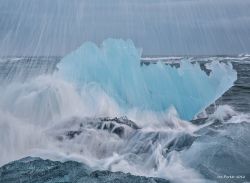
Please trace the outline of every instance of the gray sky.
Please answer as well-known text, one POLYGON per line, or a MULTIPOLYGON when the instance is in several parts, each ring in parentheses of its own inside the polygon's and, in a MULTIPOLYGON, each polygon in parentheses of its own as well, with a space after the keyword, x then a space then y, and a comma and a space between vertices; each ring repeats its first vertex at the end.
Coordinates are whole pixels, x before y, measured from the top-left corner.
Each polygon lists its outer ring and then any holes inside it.
POLYGON ((143 55, 179 55, 187 54, 191 55, 196 54, 202 55, 213 54, 229 54, 250 53, 250 0, 0 0, 0 55, 64 55, 81 45, 85 41, 93 41, 99 43, 105 39, 110 37, 115 38, 132 39, 137 47, 143 48, 143 55))

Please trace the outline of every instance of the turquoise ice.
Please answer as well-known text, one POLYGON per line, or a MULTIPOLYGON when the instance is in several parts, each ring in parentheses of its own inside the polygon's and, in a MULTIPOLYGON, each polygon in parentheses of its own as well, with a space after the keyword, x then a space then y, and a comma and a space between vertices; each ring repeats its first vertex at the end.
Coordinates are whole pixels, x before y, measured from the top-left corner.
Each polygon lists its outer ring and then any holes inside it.
POLYGON ((77 49, 62 59, 58 66, 59 70, 58 72, 60 76, 69 81, 74 83, 79 89, 87 85, 92 84, 96 85, 117 102, 119 106, 125 110, 136 108, 136 109, 159 112, 165 112, 171 106, 175 107, 179 115, 182 119, 191 120, 197 114, 212 103, 231 87, 237 78, 237 74, 230 64, 215 62, 207 64, 207 68, 211 70, 209 75, 203 71, 198 63, 193 64, 186 60, 181 61, 179 68, 173 67, 160 62, 148 66, 140 64, 140 60, 142 51, 136 48, 131 40, 106 39, 99 48, 95 43, 87 42, 77 49))

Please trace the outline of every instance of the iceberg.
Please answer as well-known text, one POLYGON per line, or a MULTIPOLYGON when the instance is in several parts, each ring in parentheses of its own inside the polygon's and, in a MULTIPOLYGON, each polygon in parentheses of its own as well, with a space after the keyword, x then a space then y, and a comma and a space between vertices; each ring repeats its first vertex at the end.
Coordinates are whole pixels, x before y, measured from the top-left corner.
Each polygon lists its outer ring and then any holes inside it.
POLYGON ((120 107, 126 111, 133 109, 137 109, 145 111, 164 112, 171 107, 175 108, 182 119, 191 120, 196 115, 218 99, 225 92, 232 86, 237 77, 237 73, 230 63, 223 63, 217 62, 207 63, 206 66, 210 73, 208 74, 201 69, 199 63, 192 63, 187 60, 181 60, 179 68, 159 62, 155 64, 145 65, 141 64, 141 59, 142 51, 136 48, 134 44, 131 40, 112 39, 106 39, 99 48, 95 43, 88 42, 84 43, 81 47, 64 57, 58 65, 58 71, 56 74, 64 79, 73 83, 78 90, 91 86, 105 93, 117 103, 120 107))

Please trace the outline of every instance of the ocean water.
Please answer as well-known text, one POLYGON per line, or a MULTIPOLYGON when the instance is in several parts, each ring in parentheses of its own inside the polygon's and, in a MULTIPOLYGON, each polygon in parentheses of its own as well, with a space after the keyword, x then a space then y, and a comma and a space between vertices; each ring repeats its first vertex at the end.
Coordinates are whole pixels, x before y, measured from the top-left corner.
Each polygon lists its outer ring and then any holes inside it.
POLYGON ((172 182, 215 182, 246 182, 250 180, 250 122, 250 55, 228 56, 175 56, 168 57, 144 56, 129 42, 115 42, 115 44, 105 43, 101 49, 92 44, 85 45, 64 58, 58 57, 4 57, 0 59, 0 165, 28 156, 47 158, 60 161, 71 160, 85 163, 93 169, 128 172, 135 175, 166 178, 172 182))

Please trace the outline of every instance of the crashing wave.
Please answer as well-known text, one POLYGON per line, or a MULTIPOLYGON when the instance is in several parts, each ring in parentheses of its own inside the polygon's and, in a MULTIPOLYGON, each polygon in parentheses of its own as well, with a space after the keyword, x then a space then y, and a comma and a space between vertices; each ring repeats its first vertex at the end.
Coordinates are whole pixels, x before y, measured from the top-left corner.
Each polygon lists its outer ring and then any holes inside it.
MULTIPOLYGON (((84 163, 94 169, 127 172, 137 175, 161 177, 178 182, 184 182, 188 179, 203 182, 203 178, 195 169, 200 165, 192 162, 196 160, 192 155, 199 146, 197 139, 203 143, 203 139, 195 134, 199 127, 180 119, 189 120, 213 102, 232 86, 237 77, 237 73, 230 64, 216 62, 206 63, 206 71, 202 70, 198 63, 193 64, 186 60, 182 60, 177 68, 161 62, 154 64, 146 65, 140 63, 141 53, 134 45, 132 41, 115 40, 110 39, 103 42, 102 46, 98 47, 93 43, 87 43, 61 60, 53 74, 47 73, 40 76, 34 75, 30 78, 24 80, 12 79, 7 78, 0 86, 0 148, 0 165, 29 155, 59 160, 75 160, 84 163), (117 118, 120 116, 126 116, 129 118, 117 118), (189 167, 185 164, 190 160, 189 167), (190 154, 185 156, 185 150, 190 154)), ((225 116, 219 117, 223 120, 231 110, 227 110, 225 116)), ((17 74, 15 70, 7 75, 17 74)), ((26 73, 20 67, 21 73, 26 73)), ((218 116, 212 117, 218 119, 218 116)))

